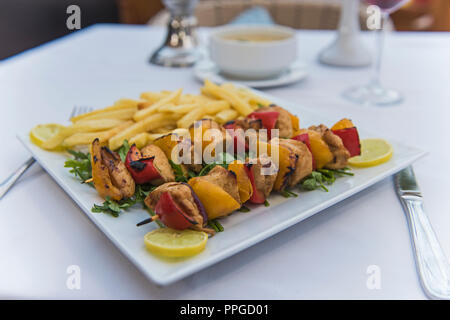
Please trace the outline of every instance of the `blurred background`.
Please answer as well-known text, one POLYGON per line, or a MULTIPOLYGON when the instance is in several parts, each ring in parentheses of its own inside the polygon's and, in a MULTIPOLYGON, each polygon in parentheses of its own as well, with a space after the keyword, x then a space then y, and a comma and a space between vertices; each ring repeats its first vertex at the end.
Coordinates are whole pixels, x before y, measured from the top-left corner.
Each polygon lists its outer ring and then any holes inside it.
MULTIPOLYGON (((82 28, 97 23, 115 23, 165 25, 168 15, 161 0, 0 0, 0 60, 72 32, 66 28, 66 10, 68 6, 74 4, 80 6, 82 28)), ((200 0, 196 8, 196 15, 200 26, 214 26, 228 23, 242 12, 253 6, 261 6, 266 8, 276 23, 300 29, 335 29, 338 23, 341 0, 200 0)), ((450 0, 412 0, 407 5, 396 12, 391 17, 395 29, 401 31, 450 31, 450 0)), ((360 13, 365 14, 363 8, 360 13)))

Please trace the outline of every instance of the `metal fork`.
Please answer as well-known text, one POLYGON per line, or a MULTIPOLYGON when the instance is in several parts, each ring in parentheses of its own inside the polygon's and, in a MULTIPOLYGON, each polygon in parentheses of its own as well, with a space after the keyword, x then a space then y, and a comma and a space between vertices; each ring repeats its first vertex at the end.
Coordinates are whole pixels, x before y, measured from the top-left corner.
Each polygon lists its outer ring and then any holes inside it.
MULTIPOLYGON (((2 199, 5 194, 12 188, 15 183, 36 161, 33 157, 31 157, 18 168, 7 178, 0 184, 0 199, 2 199)), ((89 112, 93 109, 89 107, 75 106, 72 110, 71 115, 70 113, 69 119, 76 116, 89 112)))

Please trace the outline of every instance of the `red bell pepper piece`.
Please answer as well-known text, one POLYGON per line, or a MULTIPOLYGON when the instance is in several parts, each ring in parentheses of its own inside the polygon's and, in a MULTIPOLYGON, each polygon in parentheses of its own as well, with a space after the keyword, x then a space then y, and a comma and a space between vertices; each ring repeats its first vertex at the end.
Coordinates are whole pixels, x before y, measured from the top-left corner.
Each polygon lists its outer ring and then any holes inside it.
POLYGON ((252 165, 247 163, 244 167, 247 174, 250 180, 253 191, 253 192, 249 200, 252 203, 259 204, 263 204, 266 200, 262 191, 257 189, 255 185, 255 181, 253 173, 251 169, 252 165))
POLYGON ((183 230, 188 228, 197 223, 197 222, 183 212, 177 205, 173 199, 169 192, 162 193, 158 202, 155 208, 155 212, 159 217, 159 218, 167 227, 179 230, 183 230))
POLYGON ((307 133, 303 133, 303 134, 298 135, 292 138, 294 140, 300 141, 304 143, 308 148, 311 153, 312 157, 313 170, 317 169, 316 168, 316 163, 313 155, 311 150, 311 146, 310 143, 309 136, 307 133))
POLYGON ((130 148, 126 157, 125 164, 128 170, 137 184, 142 184, 147 183, 153 180, 162 178, 159 172, 155 167, 153 163, 155 157, 146 158, 142 158, 142 155, 138 148, 133 144, 130 148))
POLYGON ((234 151, 235 155, 238 151, 238 146, 243 145, 244 145, 244 150, 248 152, 249 148, 248 144, 245 140, 245 137, 243 136, 238 135, 235 130, 239 128, 234 122, 229 122, 224 125, 224 127, 231 136, 233 137, 234 141, 234 151))
POLYGON ((356 127, 353 127, 349 128, 336 130, 332 130, 333 133, 341 138, 345 147, 349 152, 351 157, 357 156, 361 154, 360 140, 359 137, 358 132, 356 127))
POLYGON ((271 136, 271 130, 274 129, 279 116, 279 112, 275 111, 268 111, 266 112, 254 112, 250 113, 247 117, 251 119, 257 119, 261 120, 262 124, 262 125, 266 130, 267 128, 267 135, 269 140, 271 136))

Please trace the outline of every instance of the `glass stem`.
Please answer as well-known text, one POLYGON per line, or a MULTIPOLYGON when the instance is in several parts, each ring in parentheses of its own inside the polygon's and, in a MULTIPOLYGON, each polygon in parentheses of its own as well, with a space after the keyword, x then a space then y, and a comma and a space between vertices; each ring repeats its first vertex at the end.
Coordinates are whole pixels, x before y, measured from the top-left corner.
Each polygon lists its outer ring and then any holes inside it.
POLYGON ((375 31, 375 58, 373 66, 373 73, 371 81, 371 85, 374 86, 381 87, 380 76, 381 64, 384 44, 384 40, 386 31, 385 28, 389 15, 386 13, 381 13, 381 23, 380 28, 375 31))

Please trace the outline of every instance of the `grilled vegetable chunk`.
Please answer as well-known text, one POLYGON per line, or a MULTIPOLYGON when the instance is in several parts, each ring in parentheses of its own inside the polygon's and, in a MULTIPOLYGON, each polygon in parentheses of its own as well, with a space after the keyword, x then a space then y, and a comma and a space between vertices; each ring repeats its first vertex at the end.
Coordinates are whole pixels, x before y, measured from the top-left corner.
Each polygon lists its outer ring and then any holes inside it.
POLYGON ((292 115, 286 110, 279 106, 271 105, 271 106, 258 109, 256 113, 265 112, 277 112, 279 114, 274 127, 275 129, 279 129, 279 138, 291 138, 294 132, 293 125, 298 126, 296 120, 291 117, 292 115))
POLYGON ((253 191, 253 192, 249 200, 251 203, 260 204, 264 203, 266 199, 270 194, 274 186, 277 177, 277 173, 271 174, 263 174, 262 169, 271 167, 272 163, 270 157, 266 156, 261 156, 258 158, 252 160, 248 159, 245 165, 246 171, 249 178, 253 191))
POLYGON ((151 184, 156 185, 160 185, 167 182, 171 182, 175 181, 175 177, 171 166, 165 154, 160 148, 155 145, 148 145, 140 150, 143 158, 153 158, 153 165, 158 171, 161 178, 150 181, 151 184))
POLYGON ((350 153, 345 147, 340 137, 336 135, 328 128, 322 124, 318 126, 312 126, 308 129, 318 132, 321 136, 323 140, 328 146, 333 155, 333 159, 329 162, 325 164, 325 167, 331 169, 341 169, 347 166, 348 160, 350 157, 350 153))
POLYGON ((344 118, 336 123, 331 129, 334 134, 340 137, 345 147, 349 152, 351 157, 357 156, 361 154, 361 149, 359 135, 356 127, 355 127, 350 119, 346 119, 344 118))
POLYGON ((237 161, 234 161, 234 162, 228 165, 228 170, 232 171, 236 176, 237 183, 238 185, 238 189, 241 203, 244 203, 249 200, 253 193, 253 188, 244 164, 237 161))
POLYGON ((318 169, 324 168, 323 167, 332 161, 334 157, 328 145, 322 138, 320 133, 313 130, 303 129, 298 131, 298 135, 304 134, 308 134, 309 142, 310 142, 311 152, 315 161, 316 167, 318 169))
POLYGON ((214 219, 222 216, 226 216, 241 207, 239 191, 235 174, 220 166, 216 166, 207 175, 193 178, 188 182, 204 206, 209 219, 214 219))
POLYGON ((205 210, 202 204, 190 186, 185 183, 169 182, 158 187, 154 190, 146 197, 145 202, 146 205, 155 212, 158 217, 166 226, 174 229, 181 230, 188 228, 202 230, 205 225, 206 227, 207 219, 205 210))

